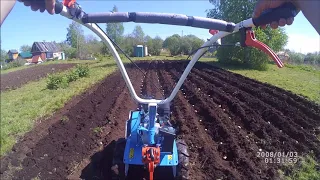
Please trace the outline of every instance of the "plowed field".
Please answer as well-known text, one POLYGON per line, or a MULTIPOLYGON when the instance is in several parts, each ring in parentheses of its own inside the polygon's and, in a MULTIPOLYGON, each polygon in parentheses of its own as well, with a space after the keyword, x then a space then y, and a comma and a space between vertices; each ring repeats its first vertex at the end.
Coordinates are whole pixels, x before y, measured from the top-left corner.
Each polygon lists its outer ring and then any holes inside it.
POLYGON ((21 70, 7 73, 8 74, 2 74, 1 77, 1 92, 4 91, 11 89, 15 89, 20 87, 25 84, 31 81, 35 81, 47 76, 49 74, 64 71, 71 68, 75 66, 77 64, 51 64, 47 65, 36 65, 36 66, 21 70))
MULTIPOLYGON (((301 156, 312 150, 316 156, 316 160, 320 161, 320 142, 317 137, 320 133, 320 110, 319 106, 287 91, 202 63, 197 63, 181 89, 171 105, 172 115, 172 121, 178 132, 178 138, 184 139, 189 147, 191 170, 191 179, 234 179, 238 180, 251 179, 277 179, 280 164, 267 162, 261 156, 263 152, 279 152, 295 156, 301 156)), ((129 111, 136 109, 137 105, 131 98, 119 72, 113 74, 84 94, 75 98, 51 118, 40 124, 32 131, 27 134, 14 148, 12 153, 2 159, 1 172, 3 177, 10 179, 30 179, 36 177, 43 179, 110 179, 110 170, 115 140, 124 136, 125 126, 125 121, 128 117, 129 111)), ((146 71, 148 75, 144 76, 133 66, 127 66, 128 72, 136 90, 144 96, 160 98, 168 96, 187 64, 187 61, 150 61, 138 63, 139 67, 146 71)), ((136 175, 133 179, 139 179, 136 175)))

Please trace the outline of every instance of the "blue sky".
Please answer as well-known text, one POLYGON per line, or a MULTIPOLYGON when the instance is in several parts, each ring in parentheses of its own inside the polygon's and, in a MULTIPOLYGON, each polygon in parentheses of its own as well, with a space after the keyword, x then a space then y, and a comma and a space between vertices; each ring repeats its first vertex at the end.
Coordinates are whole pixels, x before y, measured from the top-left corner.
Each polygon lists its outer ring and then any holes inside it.
MULTIPOLYGON (((47 13, 34 12, 29 9, 29 7, 25 7, 22 3, 17 2, 15 6, 5 21, 1 28, 1 48, 5 50, 14 49, 19 50, 20 46, 26 44, 31 45, 35 41, 54 41, 59 42, 65 40, 67 32, 66 28, 72 21, 58 15, 50 15, 47 13)), ((206 12, 204 11, 212 7, 208 0, 180 1, 131 1, 127 0, 117 1, 104 1, 77 1, 87 13, 94 12, 101 12, 110 11, 115 4, 118 7, 119 11, 126 12, 132 12, 136 11, 147 12, 162 12, 175 13, 206 17, 206 12)), ((295 19, 294 25, 285 27, 289 37, 289 41, 287 48, 303 53, 319 51, 320 42, 319 35, 305 18, 301 12, 295 19)), ((206 39, 210 37, 208 30, 196 28, 175 26, 151 24, 140 24, 142 27, 145 33, 153 37, 158 35, 164 39, 166 37, 176 33, 185 35, 189 34, 193 34, 203 39, 206 39)), ((124 23, 125 34, 131 33, 136 23, 124 23)), ((89 30, 83 27, 85 34, 93 34, 89 30)), ((104 30, 105 28, 105 24, 99 24, 104 30)))

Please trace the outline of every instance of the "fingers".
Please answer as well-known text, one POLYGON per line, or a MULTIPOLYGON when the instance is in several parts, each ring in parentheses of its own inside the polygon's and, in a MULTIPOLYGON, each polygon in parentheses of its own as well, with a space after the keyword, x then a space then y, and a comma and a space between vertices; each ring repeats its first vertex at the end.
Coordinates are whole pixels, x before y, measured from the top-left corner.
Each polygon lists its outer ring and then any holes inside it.
POLYGON ((41 13, 45 11, 46 9, 49 14, 54 14, 55 0, 49 0, 39 1, 23 0, 18 0, 19 2, 23 2, 25 6, 31 6, 31 10, 34 11, 38 11, 40 8, 40 11, 41 13))
MULTIPOLYGON (((270 25, 271 28, 275 29, 279 27, 280 25, 280 27, 284 27, 286 25, 291 25, 293 23, 294 19, 293 17, 286 19, 282 18, 278 21, 280 22, 272 22, 270 25)), ((265 25, 260 27, 262 27, 264 30, 265 26, 265 25)))
POLYGON ((287 23, 286 19, 282 18, 281 18, 278 23, 278 25, 282 27, 286 25, 287 23))
POLYGON ((55 0, 45 0, 45 5, 46 9, 49 14, 54 14, 55 0))
POLYGON ((270 27, 274 29, 278 28, 278 22, 275 21, 271 23, 270 26, 270 27))
MULTIPOLYGON (((275 8, 281 6, 284 2, 285 4, 286 0, 259 0, 256 4, 252 17, 254 18, 258 18, 261 14, 263 12, 268 9, 273 8, 275 8)), ((282 27, 286 25, 290 25, 293 23, 294 17, 286 19, 283 18, 281 19, 277 22, 273 22, 270 24, 270 28, 271 27, 274 29, 278 28, 279 26, 282 27)), ((266 27, 266 25, 264 25, 260 27, 263 29, 267 28, 266 27)))
POLYGON ((29 1, 24 1, 24 5, 27 6, 31 6, 31 2, 29 1))
POLYGON ((287 25, 291 25, 293 23, 294 19, 293 17, 289 18, 287 20, 287 25))
POLYGON ((32 11, 36 11, 40 9, 40 4, 36 2, 31 2, 31 9, 32 11))
POLYGON ((41 7, 40 10, 41 14, 42 13, 46 10, 44 7, 41 7))

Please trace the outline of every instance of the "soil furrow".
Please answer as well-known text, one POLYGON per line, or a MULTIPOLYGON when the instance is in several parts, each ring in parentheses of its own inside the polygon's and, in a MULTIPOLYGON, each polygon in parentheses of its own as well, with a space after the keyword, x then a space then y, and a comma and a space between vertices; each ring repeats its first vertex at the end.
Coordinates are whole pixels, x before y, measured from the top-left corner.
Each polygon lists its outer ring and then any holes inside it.
MULTIPOLYGON (((197 115, 203 118, 205 122, 203 124, 207 131, 219 145, 218 150, 221 154, 225 161, 228 161, 232 163, 235 162, 233 166, 236 167, 239 172, 243 172, 243 169, 239 169, 237 168, 243 168, 250 172, 249 174, 256 174, 255 180, 256 179, 264 178, 263 177, 259 177, 258 172, 254 172, 257 166, 263 171, 266 169, 261 165, 261 160, 255 157, 258 150, 258 146, 252 150, 252 143, 248 142, 246 138, 245 139, 246 133, 241 131, 237 125, 232 122, 222 108, 215 106, 211 99, 206 97, 205 94, 200 92, 198 87, 194 85, 187 80, 183 88, 186 89, 188 98, 190 103, 196 105, 197 115), (250 159, 253 159, 256 158, 258 162, 252 163, 250 159), (242 142, 239 145, 238 142, 242 142), (251 148, 245 148, 246 147, 251 147, 251 148), (235 136, 233 135, 238 134, 235 136)), ((253 177, 248 177, 248 172, 239 176, 235 176, 241 179, 247 179, 253 177)), ((176 73, 172 72, 176 77, 178 77, 176 73)))
MULTIPOLYGON (((172 108, 173 115, 172 119, 178 128, 179 132, 178 137, 186 140, 188 144, 191 151, 191 179, 211 179, 215 177, 218 178, 224 177, 235 178, 239 176, 239 173, 234 172, 233 168, 228 167, 227 162, 221 161, 222 158, 220 154, 216 152, 217 145, 212 139, 206 132, 204 127, 200 123, 201 118, 195 113, 195 109, 189 104, 180 92, 179 92, 173 104, 173 110, 172 108), (215 163, 215 168, 213 168, 207 165, 208 164, 215 163), (213 145, 213 147, 205 146, 206 143, 209 143, 213 145), (209 177, 208 174, 212 174, 209 177), (194 139, 191 141, 189 140, 194 139)), ((170 95, 174 82, 166 71, 162 71, 160 77, 162 83, 165 89, 166 96, 170 95)))
MULTIPOLYGON (((320 107, 298 96, 288 92, 276 87, 271 86, 271 88, 269 84, 259 82, 245 77, 234 73, 227 72, 221 69, 217 68, 209 68, 201 63, 199 63, 196 67, 200 66, 203 71, 208 73, 211 77, 215 77, 221 79, 226 82, 235 83, 233 84, 239 85, 239 82, 249 85, 254 91, 253 95, 260 91, 268 94, 272 97, 280 100, 285 103, 290 104, 291 107, 295 107, 298 111, 303 111, 304 114, 313 119, 319 119, 320 117, 320 107), (305 106, 306 103, 311 105, 310 108, 306 108, 309 106, 305 106), (234 80, 240 79, 240 81, 236 81, 234 80)), ((284 111, 287 108, 283 108, 284 111)))
MULTIPOLYGON (((226 86, 223 85, 222 82, 213 78, 214 79, 206 79, 209 82, 216 84, 218 83, 224 91, 222 94, 226 94, 226 93, 235 95, 234 98, 246 103, 250 108, 254 108, 259 111, 257 111, 265 121, 274 125, 279 129, 290 136, 294 141, 296 143, 285 143, 284 147, 288 147, 288 144, 293 146, 299 149, 299 153, 300 152, 307 150, 296 142, 301 142, 305 145, 317 152, 316 154, 319 154, 319 144, 318 146, 319 141, 315 136, 308 131, 304 129, 294 123, 292 123, 292 119, 289 117, 285 117, 285 116, 278 112, 268 105, 264 103, 260 100, 251 96, 250 94, 244 93, 240 91, 236 88, 230 85, 226 86), (276 122, 274 118, 278 119, 276 122), (299 145, 293 145, 297 143, 299 145), (283 119, 287 118, 287 120, 283 119)), ((274 132, 269 132, 270 135, 274 137, 274 132)), ((208 76, 203 74, 201 75, 204 79, 208 76)), ((277 144, 278 144, 285 141, 278 141, 277 144)), ((292 150, 290 147, 288 151, 292 150)), ((275 146, 270 146, 273 147, 275 146)))
MULTIPOLYGON (((263 158, 257 157, 257 152, 298 152, 299 156, 307 154, 312 150, 316 156, 316 161, 320 162, 320 141, 315 138, 320 134, 319 106, 285 90, 263 83, 202 63, 197 63, 176 97, 171 103, 171 122, 177 130, 177 138, 185 140, 189 147, 191 179, 199 180, 226 179, 269 179, 278 179, 279 175, 277 171, 282 164, 275 164, 265 163, 263 158)), ((2 179, 29 179, 33 178, 46 179, 110 179, 112 159, 115 142, 119 137, 124 137, 125 123, 128 117, 129 111, 137 109, 137 103, 133 101, 119 70, 104 80, 91 91, 78 97, 77 101, 73 101, 51 118, 38 124, 36 128, 27 134, 14 148, 12 153, 1 159, 1 165, 0 174, 2 179)), ((136 61, 139 67, 148 73, 144 76, 134 65, 126 65, 135 90, 140 97, 147 98, 151 95, 156 98, 168 97, 181 74, 187 65, 188 61, 136 61)), ((132 170, 129 179, 141 179, 139 171, 132 170)))
MULTIPOLYGON (((291 117, 296 117, 293 119, 294 123, 298 124, 304 128, 309 129, 313 127, 312 124, 313 118, 317 119, 316 115, 320 120, 320 116, 312 113, 307 113, 307 116, 300 111, 299 109, 293 108, 286 108, 290 105, 285 102, 286 101, 277 100, 278 97, 275 97, 268 94, 263 91, 263 88, 255 86, 249 86, 248 88, 247 84, 237 81, 231 78, 219 77, 215 76, 211 76, 206 73, 200 71, 196 69, 195 68, 193 72, 194 72, 200 76, 205 80, 211 83, 213 82, 211 81, 218 81, 222 83, 228 83, 228 85, 221 87, 228 87, 230 90, 236 87, 245 92, 249 94, 253 97, 260 100, 278 110, 286 116, 291 117)), ((238 92, 234 92, 232 93, 236 93, 238 92)))

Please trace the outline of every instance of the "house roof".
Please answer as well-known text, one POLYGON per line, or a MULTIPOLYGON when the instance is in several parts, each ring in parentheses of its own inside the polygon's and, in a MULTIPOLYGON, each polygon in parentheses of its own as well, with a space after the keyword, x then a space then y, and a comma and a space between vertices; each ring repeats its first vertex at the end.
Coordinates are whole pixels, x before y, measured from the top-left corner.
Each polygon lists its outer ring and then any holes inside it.
POLYGON ((14 54, 18 53, 18 51, 14 49, 10 50, 7 52, 10 53, 14 54))
POLYGON ((19 56, 23 58, 31 58, 32 56, 31 52, 22 52, 18 54, 20 55, 19 56))
POLYGON ((34 42, 34 44, 32 46, 31 52, 58 52, 62 50, 57 46, 57 44, 53 42, 34 42))

